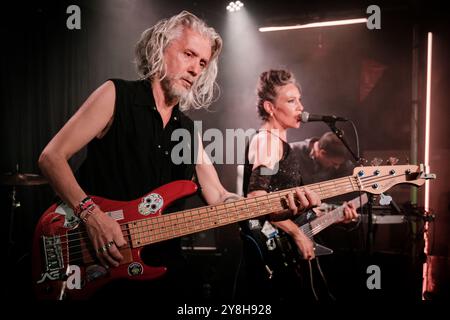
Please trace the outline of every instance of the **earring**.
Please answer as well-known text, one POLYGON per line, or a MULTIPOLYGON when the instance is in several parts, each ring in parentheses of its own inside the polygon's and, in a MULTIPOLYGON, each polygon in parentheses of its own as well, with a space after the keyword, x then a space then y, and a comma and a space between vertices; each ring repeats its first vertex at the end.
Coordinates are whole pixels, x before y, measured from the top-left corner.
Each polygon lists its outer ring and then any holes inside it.
POLYGON ((273 117, 273 112, 270 112, 270 116, 273 117))

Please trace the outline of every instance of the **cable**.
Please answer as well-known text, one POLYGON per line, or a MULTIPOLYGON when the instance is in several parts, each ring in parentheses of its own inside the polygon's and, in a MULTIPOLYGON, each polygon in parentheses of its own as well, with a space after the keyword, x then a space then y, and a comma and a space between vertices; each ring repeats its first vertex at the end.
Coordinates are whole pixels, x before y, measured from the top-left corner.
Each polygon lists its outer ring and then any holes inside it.
POLYGON ((357 130, 355 124, 354 125, 353 121, 349 120, 348 122, 350 122, 352 126, 354 131, 355 137, 357 156, 359 160, 361 160, 360 153, 359 138, 357 130))
MULTIPOLYGON (((253 237, 246 233, 241 230, 241 236, 246 238, 250 240, 255 246, 256 247, 262 262, 264 265, 266 270, 269 274, 269 279, 273 278, 272 277, 273 271, 269 268, 265 262, 264 256, 259 244, 258 243, 253 237)), ((234 302, 236 295, 237 287, 237 283, 241 269, 242 264, 244 255, 244 249, 245 251, 244 247, 241 252, 239 261, 237 269, 235 274, 233 287, 232 292, 232 299, 234 302)))
POLYGON ((243 258, 243 250, 242 248, 241 252, 237 268, 236 273, 234 279, 233 287, 232 292, 232 301, 235 301, 236 296, 237 284, 239 276, 241 269, 243 258))
POLYGON ((317 295, 314 287, 314 283, 313 276, 311 260, 308 260, 309 270, 311 289, 315 298, 316 301, 319 301, 319 299, 317 295))
POLYGON ((259 253, 262 261, 264 261, 264 257, 261 249, 259 246, 258 242, 251 236, 249 235, 244 232, 243 231, 243 235, 252 241, 255 245, 258 250, 259 253))
POLYGON ((330 290, 325 276, 322 270, 320 265, 319 260, 317 257, 316 260, 317 267, 327 290, 328 294, 328 296, 332 299, 330 300, 336 301, 336 299, 333 294, 332 294, 330 290))

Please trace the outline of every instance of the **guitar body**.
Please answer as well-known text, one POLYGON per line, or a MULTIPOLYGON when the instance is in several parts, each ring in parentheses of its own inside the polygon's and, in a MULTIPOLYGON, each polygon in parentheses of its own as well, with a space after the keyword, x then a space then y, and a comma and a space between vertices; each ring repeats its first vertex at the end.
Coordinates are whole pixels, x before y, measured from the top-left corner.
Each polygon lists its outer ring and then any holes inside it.
POLYGON ((315 300, 314 290, 321 288, 320 293, 324 293, 322 281, 317 271, 316 260, 310 261, 303 259, 302 255, 292 238, 286 234, 280 232, 275 236, 268 240, 260 230, 247 230, 242 237, 245 242, 246 266, 246 271, 251 273, 251 279, 246 283, 250 288, 250 295, 258 297, 255 299, 268 299, 271 301, 279 301, 296 303, 296 301, 311 302, 315 300), (313 276, 313 288, 311 282, 311 276, 313 276))
MULTIPOLYGON (((301 252, 296 245, 294 241, 291 237, 284 233, 275 237, 276 249, 268 251, 268 255, 271 257, 267 260, 272 261, 274 266, 283 267, 288 267, 294 269, 298 268, 302 268, 301 265, 306 265, 306 261, 303 257, 301 252)), ((329 248, 319 244, 315 242, 313 238, 309 238, 313 242, 314 248, 314 252, 316 257, 333 254, 333 250, 329 248)))
MULTIPOLYGON (((302 254, 292 238, 286 233, 280 229, 277 230, 277 234, 270 238, 267 238, 263 233, 260 228, 251 229, 249 228, 244 228, 246 234, 253 239, 252 241, 258 248, 267 267, 275 272, 280 269, 288 268, 295 269, 298 267, 300 261, 304 260, 302 254)), ((307 235, 313 243, 315 250, 314 249, 316 257, 332 254, 333 250, 319 244, 314 241, 313 235, 307 234, 307 235)), ((300 227, 308 227, 310 222, 315 218, 315 215, 310 218, 303 218, 293 221, 300 227)))
POLYGON ((32 276, 34 291, 38 299, 85 299, 89 297, 105 284, 117 279, 144 280, 150 280, 161 277, 165 274, 166 270, 165 266, 149 266, 144 264, 140 256, 142 246, 134 246, 140 239, 132 239, 127 230, 139 227, 139 220, 158 217, 173 202, 183 197, 193 194, 197 189, 197 185, 191 181, 183 180, 173 182, 162 186, 142 197, 129 202, 123 201, 116 201, 94 196, 91 197, 97 205, 120 224, 126 240, 129 245, 119 250, 125 258, 118 267, 107 269, 101 265, 96 257, 96 253, 91 245, 84 227, 73 214, 73 211, 66 206, 54 204, 43 214, 38 223, 34 233, 32 252, 32 276))
MULTIPOLYGON (((256 224, 252 229, 250 224, 248 228, 244 228, 243 230, 256 246, 258 251, 261 252, 261 257, 265 265, 266 270, 270 270, 270 276, 274 278, 287 277, 287 282, 298 281, 299 287, 303 288, 305 293, 310 292, 316 295, 315 288, 311 284, 315 277, 314 274, 320 274, 318 268, 319 264, 317 260, 310 262, 303 259, 302 253, 291 236, 281 230, 274 232, 266 224, 262 228, 256 224), (268 238, 266 234, 272 235, 268 238), (273 232, 266 232, 270 230, 273 232)), ((313 243, 316 257, 333 254, 333 250, 319 244, 314 241, 314 235, 331 225, 341 220, 343 216, 344 206, 340 206, 333 209, 327 209, 326 213, 319 217, 312 211, 292 220, 313 243)), ((369 200, 365 194, 350 201, 356 209, 365 204, 369 200)), ((323 284, 320 280, 318 284, 323 284)))

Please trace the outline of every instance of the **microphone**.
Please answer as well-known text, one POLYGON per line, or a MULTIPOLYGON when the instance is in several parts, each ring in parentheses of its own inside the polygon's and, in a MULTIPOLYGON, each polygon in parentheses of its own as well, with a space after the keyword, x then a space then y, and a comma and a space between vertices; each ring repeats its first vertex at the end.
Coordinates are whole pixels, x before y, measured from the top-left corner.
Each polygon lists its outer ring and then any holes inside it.
POLYGON ((317 121, 321 121, 329 123, 332 123, 338 121, 348 121, 348 119, 341 117, 340 117, 333 115, 322 115, 310 114, 309 112, 303 111, 305 112, 302 112, 300 117, 300 121, 304 123, 317 121))

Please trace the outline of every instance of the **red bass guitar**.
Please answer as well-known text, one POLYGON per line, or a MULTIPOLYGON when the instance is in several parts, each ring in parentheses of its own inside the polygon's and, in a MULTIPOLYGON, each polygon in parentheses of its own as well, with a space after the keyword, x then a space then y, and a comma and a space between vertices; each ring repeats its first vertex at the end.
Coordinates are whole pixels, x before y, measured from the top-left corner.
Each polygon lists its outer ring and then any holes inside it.
MULTIPOLYGON (((248 198, 224 204, 206 206, 163 215, 163 210, 176 200, 194 193, 198 187, 192 182, 183 180, 164 185, 138 199, 128 202, 109 200, 101 197, 91 196, 96 204, 107 214, 118 221, 128 245, 120 249, 124 259, 118 267, 106 269, 97 261, 95 251, 90 242, 86 231, 71 209, 65 205, 52 205, 41 217, 35 230, 32 252, 32 269, 33 285, 36 296, 40 299, 86 299, 99 288, 105 284, 116 279, 151 280, 162 276, 166 271, 166 267, 145 265, 140 258, 140 251, 145 246, 166 240, 214 228, 276 212, 287 210, 286 196, 290 193, 295 193, 294 189, 288 189, 253 198, 248 198)), ((379 194, 398 184, 406 183, 418 186, 422 185, 426 179, 434 179, 435 175, 426 173, 423 165, 401 165, 397 166, 362 167, 355 168, 353 175, 307 186, 323 199, 356 191, 361 191, 379 194)))

